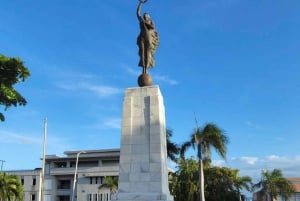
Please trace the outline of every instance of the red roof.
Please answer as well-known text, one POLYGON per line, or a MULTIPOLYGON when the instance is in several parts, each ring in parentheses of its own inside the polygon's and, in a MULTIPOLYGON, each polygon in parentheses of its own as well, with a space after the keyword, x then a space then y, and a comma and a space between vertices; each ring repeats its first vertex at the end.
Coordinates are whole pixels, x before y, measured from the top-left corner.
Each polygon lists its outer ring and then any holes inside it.
POLYGON ((300 178, 287 178, 293 185, 294 187, 296 192, 300 192, 300 178))

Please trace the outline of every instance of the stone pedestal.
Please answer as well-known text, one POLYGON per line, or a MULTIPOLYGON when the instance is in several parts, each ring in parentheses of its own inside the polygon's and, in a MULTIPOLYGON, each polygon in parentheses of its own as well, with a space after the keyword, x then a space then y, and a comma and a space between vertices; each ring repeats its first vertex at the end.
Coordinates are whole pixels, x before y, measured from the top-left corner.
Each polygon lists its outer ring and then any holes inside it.
POLYGON ((166 151, 166 137, 165 114, 163 99, 158 86, 149 86, 151 87, 128 88, 126 91, 123 107, 122 132, 121 140, 120 161, 119 186, 118 193, 111 200, 134 201, 170 201, 174 198, 169 194, 168 179, 168 171, 166 161, 167 154, 166 151))

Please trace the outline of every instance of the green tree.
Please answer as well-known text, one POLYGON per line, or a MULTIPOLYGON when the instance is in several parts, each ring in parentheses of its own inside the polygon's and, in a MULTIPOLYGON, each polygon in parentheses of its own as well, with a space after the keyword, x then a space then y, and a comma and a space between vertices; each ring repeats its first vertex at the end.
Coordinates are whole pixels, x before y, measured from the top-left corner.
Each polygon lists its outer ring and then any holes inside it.
POLYGON ((253 185, 253 189, 259 189, 258 194, 259 200, 263 201, 267 201, 269 197, 270 201, 276 200, 279 195, 285 200, 286 200, 290 197, 291 197, 294 192, 294 189, 292 184, 285 178, 284 178, 282 173, 280 169, 275 169, 272 171, 262 171, 261 175, 261 179, 258 183, 253 185))
POLYGON ((20 179, 15 175, 9 175, 3 172, 0 172, 0 201, 22 201, 23 199, 23 193, 24 191, 23 186, 20 179))
POLYGON ((220 201, 218 200, 227 201, 240 201, 241 199, 241 195, 240 191, 244 188, 247 190, 251 190, 251 178, 247 176, 242 176, 244 177, 239 176, 239 170, 226 167, 213 167, 213 166, 204 169, 205 179, 205 196, 206 200, 211 201, 220 201))
POLYGON ((116 192, 118 188, 118 177, 109 176, 105 176, 104 181, 104 183, 100 185, 98 189, 100 190, 104 188, 108 188, 110 191, 110 196, 115 193, 116 193, 116 192))
POLYGON ((208 123, 201 128, 197 126, 194 130, 189 141, 184 143, 182 146, 181 151, 181 155, 190 147, 192 147, 197 150, 198 163, 199 169, 199 185, 200 201, 205 201, 204 190, 204 180, 203 165, 203 161, 211 160, 211 150, 213 147, 215 151, 224 159, 226 158, 226 152, 227 148, 226 146, 228 142, 228 138, 220 128, 216 125, 212 123, 208 123))
POLYGON ((173 131, 171 129, 167 129, 166 132, 166 137, 167 149, 167 153, 168 159, 169 157, 172 161, 176 162, 177 158, 177 156, 179 153, 179 149, 178 145, 172 142, 170 138, 173 136, 173 131))
MULTIPOLYGON (((14 85, 20 82, 24 82, 30 74, 29 70, 24 66, 23 61, 19 58, 13 58, 7 57, 1 54, 0 55, 0 105, 3 105, 5 110, 12 106, 22 106, 26 105, 27 101, 26 100, 14 87, 14 85)), ((0 121, 4 121, 5 119, 4 115, 0 112, 0 121)))
POLYGON ((178 164, 177 171, 174 172, 176 173, 171 173, 170 186, 170 193, 174 196, 174 200, 177 201, 194 201, 199 199, 198 186, 197 182, 198 178, 198 164, 196 160, 192 157, 188 159, 185 159, 182 158, 178 160, 178 164))

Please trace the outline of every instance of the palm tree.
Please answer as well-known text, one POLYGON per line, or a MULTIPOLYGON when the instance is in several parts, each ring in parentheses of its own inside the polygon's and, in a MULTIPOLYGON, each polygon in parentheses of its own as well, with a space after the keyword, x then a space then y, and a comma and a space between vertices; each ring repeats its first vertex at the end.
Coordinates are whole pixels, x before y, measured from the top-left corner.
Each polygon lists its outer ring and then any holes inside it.
MULTIPOLYGON (((205 201, 204 192, 204 182, 203 165, 203 161, 210 161, 211 157, 211 148, 214 148, 217 153, 224 159, 226 158, 226 150, 227 150, 226 146, 228 142, 228 138, 220 128, 216 125, 212 123, 208 123, 202 128, 198 127, 198 124, 196 127, 193 132, 189 141, 184 143, 181 148, 181 156, 184 155, 185 151, 190 147, 192 147, 197 150, 198 163, 199 167, 199 185, 200 201, 205 201)), ((197 120, 196 123, 197 125, 197 120)))
POLYGON ((252 181, 251 177, 247 176, 239 176, 239 171, 240 170, 237 169, 233 170, 234 181, 234 185, 237 191, 239 196, 239 200, 241 201, 242 199, 241 194, 241 190, 244 189, 248 191, 251 191, 252 181))
POLYGON ((272 171, 262 171, 261 176, 262 176, 261 180, 257 184, 253 185, 253 189, 260 189, 258 192, 259 198, 262 200, 269 200, 274 201, 272 200, 277 199, 278 195, 282 196, 284 200, 287 200, 294 193, 294 189, 291 183, 285 178, 284 178, 280 169, 275 169, 272 171))
POLYGON ((110 191, 110 197, 111 199, 111 195, 115 193, 116 193, 116 192, 118 188, 118 178, 116 177, 109 176, 105 176, 104 181, 104 183, 99 186, 98 189, 100 190, 104 188, 108 188, 110 191))
POLYGON ((172 142, 171 142, 170 138, 172 137, 173 133, 173 131, 171 129, 167 129, 166 132, 166 136, 167 152, 167 157, 171 159, 172 161, 176 162, 177 159, 176 156, 177 155, 179 154, 179 149, 178 145, 172 142))
POLYGON ((23 200, 23 193, 24 191, 23 186, 19 178, 15 175, 7 175, 6 173, 2 172, 0 172, 0 201, 19 201, 23 200))

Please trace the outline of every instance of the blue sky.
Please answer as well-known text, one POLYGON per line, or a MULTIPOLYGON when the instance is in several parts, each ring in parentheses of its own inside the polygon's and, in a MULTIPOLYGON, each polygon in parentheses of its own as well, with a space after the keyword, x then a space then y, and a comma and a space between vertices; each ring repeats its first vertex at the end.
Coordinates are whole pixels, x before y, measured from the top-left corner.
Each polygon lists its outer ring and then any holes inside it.
MULTIPOLYGON (((149 12, 155 23, 160 39, 160 44, 155 55, 156 67, 150 70, 155 85, 159 85, 164 98, 167 126, 173 130, 173 141, 180 144, 188 139, 195 125, 195 117, 200 125, 211 122, 215 123, 224 130, 230 139, 226 161, 221 160, 217 155, 213 156, 214 164, 240 169, 242 175, 258 177, 263 169, 281 168, 287 177, 300 177, 300 150, 299 146, 300 132, 300 58, 300 0, 281 1, 241 0, 188 0, 184 1, 174 0, 149 0, 142 9, 143 12, 149 12)), ((12 57, 17 56, 23 59, 31 74, 27 81, 15 86, 28 100, 26 107, 11 108, 7 111, 3 111, 7 120, 0 124, 0 159, 6 161, 3 166, 3 170, 20 169, 30 169, 41 166, 43 131, 44 118, 48 120, 46 153, 61 155, 68 150, 82 150, 112 148, 119 148, 121 130, 122 102, 126 88, 137 87, 137 78, 141 71, 138 65, 138 48, 135 42, 140 29, 135 13, 138 1, 132 0, 79 0, 27 1, 17 0, 13 1, 3 0, 0 9, 0 53, 12 57)))

